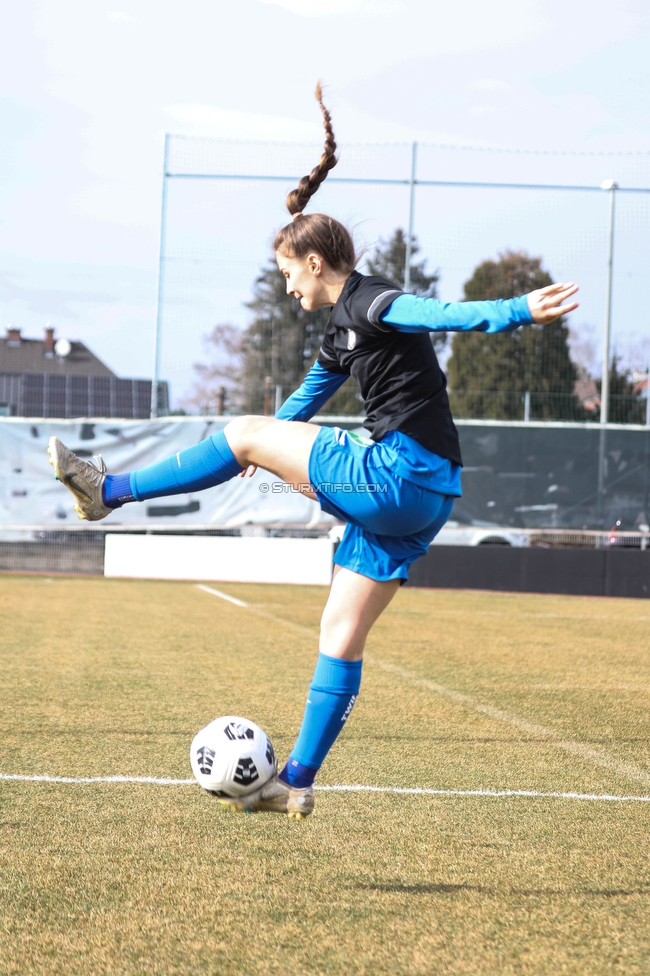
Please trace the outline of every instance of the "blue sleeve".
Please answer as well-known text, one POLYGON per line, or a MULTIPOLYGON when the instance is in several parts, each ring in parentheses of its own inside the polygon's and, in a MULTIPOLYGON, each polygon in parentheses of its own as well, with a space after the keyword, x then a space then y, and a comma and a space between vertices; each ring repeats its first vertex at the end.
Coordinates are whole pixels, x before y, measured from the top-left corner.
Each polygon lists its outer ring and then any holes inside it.
POLYGON ((418 297, 410 294, 402 294, 394 300, 380 316, 381 321, 401 332, 413 333, 454 331, 479 331, 489 333, 511 331, 522 325, 533 323, 526 295, 508 300, 443 303, 435 299, 418 297))
POLYGON ((318 411, 344 383, 349 378, 347 374, 335 373, 328 370, 316 362, 307 373, 299 389, 288 398, 275 415, 277 419, 306 421, 315 415, 318 411))

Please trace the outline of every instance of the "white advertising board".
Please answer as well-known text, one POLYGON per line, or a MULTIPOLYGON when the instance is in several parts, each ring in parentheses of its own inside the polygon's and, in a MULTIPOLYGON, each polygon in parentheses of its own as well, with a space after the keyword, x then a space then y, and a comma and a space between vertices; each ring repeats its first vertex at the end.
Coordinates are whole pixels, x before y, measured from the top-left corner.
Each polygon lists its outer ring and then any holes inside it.
POLYGON ((105 540, 105 560, 104 573, 106 577, 272 583, 289 583, 311 585, 329 585, 331 581, 333 545, 328 538, 318 539, 266 538, 113 534, 108 533, 105 540))

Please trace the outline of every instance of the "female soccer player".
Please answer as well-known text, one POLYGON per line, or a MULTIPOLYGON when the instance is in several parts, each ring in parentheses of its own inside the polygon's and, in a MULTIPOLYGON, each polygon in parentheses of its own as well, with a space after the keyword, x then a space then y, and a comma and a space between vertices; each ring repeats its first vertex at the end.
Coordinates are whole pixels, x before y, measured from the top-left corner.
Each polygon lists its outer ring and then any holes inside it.
POLYGON ((314 810, 313 780, 350 713, 359 691, 364 647, 369 630, 407 578, 410 565, 424 553, 451 513, 454 498, 460 496, 461 457, 457 432, 451 416, 444 375, 439 366, 429 334, 436 331, 507 331, 533 322, 545 324, 578 307, 576 302, 563 303, 578 291, 575 284, 554 284, 513 300, 446 304, 404 293, 399 286, 381 277, 360 275, 351 235, 338 221, 321 213, 305 214, 304 208, 337 161, 330 115, 322 102, 320 84, 315 92, 323 114, 326 139, 320 162, 285 199, 292 221, 275 235, 274 251, 288 291, 308 311, 332 307, 320 354, 299 388, 273 417, 245 416, 232 419, 222 431, 160 463, 125 474, 109 475, 100 457, 97 466, 76 456, 53 436, 48 449, 56 475, 74 494, 80 519, 98 520, 126 503, 213 487, 259 466, 284 479, 348 525, 336 553, 333 580, 321 621, 319 654, 298 739, 283 770, 255 793, 223 802, 239 810, 280 812, 301 820, 314 810), (307 423, 351 374, 358 381, 364 402, 369 440, 339 429, 307 423))

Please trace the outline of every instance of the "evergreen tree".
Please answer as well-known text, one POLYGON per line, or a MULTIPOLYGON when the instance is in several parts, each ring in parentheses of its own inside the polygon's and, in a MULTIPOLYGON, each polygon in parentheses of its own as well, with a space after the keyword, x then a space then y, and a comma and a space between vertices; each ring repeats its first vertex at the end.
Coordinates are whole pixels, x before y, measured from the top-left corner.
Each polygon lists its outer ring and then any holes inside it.
MULTIPOLYGON (((635 389, 635 385, 630 376, 630 371, 622 367, 620 357, 614 352, 609 371, 609 403, 608 418, 611 423, 624 423, 645 424, 646 409, 645 398, 640 389, 635 389)), ((598 380, 596 384, 599 394, 602 388, 602 381, 598 380)))
POLYGON ((275 388, 280 387, 283 401, 299 386, 306 372, 317 356, 328 315, 327 308, 311 314, 305 312, 297 300, 286 294, 286 282, 273 260, 261 270, 253 285, 253 299, 245 305, 254 313, 250 324, 243 331, 229 325, 216 326, 205 341, 212 361, 208 364, 196 364, 194 368, 197 375, 194 392, 188 403, 195 406, 212 405, 218 402, 220 388, 225 387, 227 396, 227 413, 275 413, 275 388))
MULTIPOLYGON (((372 257, 367 260, 368 274, 382 276, 393 282, 399 287, 403 285, 406 260, 406 234, 398 227, 387 241, 381 240, 372 257)), ((410 291, 420 297, 436 297, 437 293, 436 286, 440 277, 437 273, 426 274, 426 258, 417 262, 412 259, 421 251, 415 235, 411 242, 410 291)), ((435 347, 439 352, 445 345, 448 337, 444 332, 431 336, 435 347)))
MULTIPOLYGON (((506 419, 522 419, 525 392, 531 393, 531 416, 540 419, 582 419, 583 411, 574 393, 577 370, 571 359, 568 342, 569 332, 563 318, 549 324, 524 326, 512 332, 490 335, 479 333, 455 333, 452 340, 452 352, 447 367, 454 412, 463 417, 506 419)), ((541 267, 541 258, 529 256, 525 251, 507 251, 499 256, 498 261, 488 260, 481 263, 464 286, 464 300, 471 301, 513 298, 552 283, 550 275, 541 267)))
MULTIPOLYGON (((253 299, 246 304, 253 313, 253 318, 245 332, 245 351, 242 374, 242 395, 250 413, 264 413, 264 391, 266 377, 270 377, 273 386, 282 387, 282 398, 286 399, 299 385, 318 354, 329 313, 328 308, 311 313, 304 311, 298 301, 286 293, 286 279, 280 274, 275 261, 271 261, 263 269, 253 285, 253 299)), ((270 412, 275 412, 273 403, 270 412)))
MULTIPOLYGON (((380 243, 372 257, 367 262, 368 274, 386 277, 399 287, 403 284, 405 271, 406 257, 406 236, 402 228, 397 228, 386 242, 380 238, 380 243)), ((426 258, 416 263, 413 259, 421 250, 416 237, 412 237, 411 244, 410 283, 411 291, 416 295, 426 297, 436 297, 436 287, 439 277, 436 273, 430 275, 425 272, 426 258)))

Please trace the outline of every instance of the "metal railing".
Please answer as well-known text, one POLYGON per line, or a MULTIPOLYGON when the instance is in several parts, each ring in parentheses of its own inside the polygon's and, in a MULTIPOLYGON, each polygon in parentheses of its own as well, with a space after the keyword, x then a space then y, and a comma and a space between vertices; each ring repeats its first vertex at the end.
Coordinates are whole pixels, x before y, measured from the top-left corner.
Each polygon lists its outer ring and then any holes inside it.
MULTIPOLYGON (((468 390, 449 390, 449 397, 453 416, 468 420, 515 420, 528 422, 549 420, 588 423, 600 423, 601 408, 599 402, 584 404, 576 395, 563 393, 468 390)), ((634 395, 610 394, 608 399, 609 407, 608 414, 610 423, 643 425, 650 426, 650 398, 634 395)))

